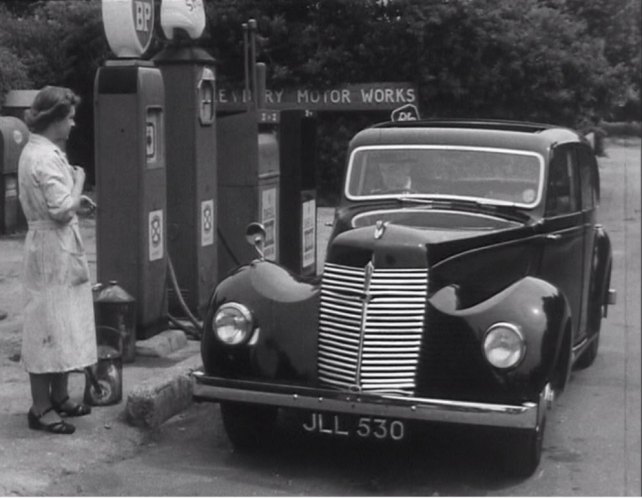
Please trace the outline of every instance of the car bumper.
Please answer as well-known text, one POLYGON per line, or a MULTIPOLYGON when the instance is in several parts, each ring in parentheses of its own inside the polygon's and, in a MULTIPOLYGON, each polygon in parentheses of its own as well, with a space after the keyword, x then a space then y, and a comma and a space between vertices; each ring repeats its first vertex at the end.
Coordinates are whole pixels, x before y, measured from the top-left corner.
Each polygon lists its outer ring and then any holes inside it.
POLYGON ((301 386, 234 380, 208 376, 201 371, 196 371, 192 373, 194 381, 193 388, 193 397, 195 401, 232 401, 266 405, 287 408, 412 420, 510 428, 533 429, 538 426, 547 404, 543 392, 538 403, 528 402, 517 405, 511 405, 410 397, 395 395, 328 390, 301 386))

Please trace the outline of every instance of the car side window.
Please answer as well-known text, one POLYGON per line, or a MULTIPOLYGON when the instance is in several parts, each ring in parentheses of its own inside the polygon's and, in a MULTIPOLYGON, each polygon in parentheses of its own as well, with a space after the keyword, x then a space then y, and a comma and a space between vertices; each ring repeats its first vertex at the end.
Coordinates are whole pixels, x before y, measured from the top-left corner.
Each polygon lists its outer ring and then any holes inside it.
POLYGON ((552 160, 550 164, 547 191, 546 212, 547 216, 553 216, 575 212, 579 210, 579 181, 577 169, 577 163, 574 149, 559 147, 555 152, 552 160))
POLYGON ((578 150, 578 158, 580 173, 583 209, 593 209, 599 202, 599 182, 597 174, 597 163, 594 154, 588 148, 582 147, 578 150))

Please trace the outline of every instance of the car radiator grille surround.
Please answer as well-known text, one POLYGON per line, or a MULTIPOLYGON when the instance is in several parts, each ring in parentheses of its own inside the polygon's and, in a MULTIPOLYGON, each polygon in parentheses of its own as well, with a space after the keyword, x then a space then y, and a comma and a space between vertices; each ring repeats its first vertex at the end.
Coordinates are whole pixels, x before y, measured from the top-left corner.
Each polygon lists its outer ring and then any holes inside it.
POLYGON ((328 386, 371 392, 413 395, 415 388, 415 376, 420 354, 428 288, 428 269, 377 269, 370 263, 362 268, 326 263, 322 279, 320 316, 318 340, 318 376, 321 383, 328 386))

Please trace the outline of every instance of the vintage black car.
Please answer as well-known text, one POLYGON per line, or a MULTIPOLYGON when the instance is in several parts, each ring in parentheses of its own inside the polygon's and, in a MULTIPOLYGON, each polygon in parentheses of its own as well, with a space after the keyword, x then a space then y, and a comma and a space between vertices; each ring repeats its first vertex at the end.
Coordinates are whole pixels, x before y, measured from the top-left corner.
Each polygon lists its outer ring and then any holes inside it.
MULTIPOLYGON (((535 123, 473 120, 424 120, 384 123, 359 132, 350 143, 344 187, 328 245, 323 273, 315 280, 303 279, 260 257, 237 269, 217 286, 210 302, 202 343, 203 371, 194 372, 194 399, 220 402, 225 429, 235 447, 258 447, 272 431, 278 409, 295 409, 305 414, 302 430, 341 437, 401 440, 418 421, 483 426, 498 431, 505 445, 507 469, 519 475, 531 475, 540 460, 547 408, 565 388, 572 369, 590 366, 597 356, 601 321, 616 298, 610 287, 612 253, 609 238, 596 218, 600 192, 597 160, 588 142, 573 130, 535 123)), ((248 227, 248 236, 260 252, 264 232, 259 224, 248 227)))

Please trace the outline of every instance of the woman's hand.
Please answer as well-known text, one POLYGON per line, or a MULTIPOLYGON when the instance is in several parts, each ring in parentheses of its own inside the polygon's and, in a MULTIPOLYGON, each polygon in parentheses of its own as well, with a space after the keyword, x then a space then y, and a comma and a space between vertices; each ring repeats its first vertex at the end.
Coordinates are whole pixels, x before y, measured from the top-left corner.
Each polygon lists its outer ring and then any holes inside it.
POLYGON ((80 205, 77 213, 81 215, 87 216, 93 213, 97 209, 97 205, 95 203, 92 199, 85 195, 80 195, 80 205))

